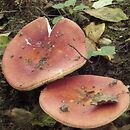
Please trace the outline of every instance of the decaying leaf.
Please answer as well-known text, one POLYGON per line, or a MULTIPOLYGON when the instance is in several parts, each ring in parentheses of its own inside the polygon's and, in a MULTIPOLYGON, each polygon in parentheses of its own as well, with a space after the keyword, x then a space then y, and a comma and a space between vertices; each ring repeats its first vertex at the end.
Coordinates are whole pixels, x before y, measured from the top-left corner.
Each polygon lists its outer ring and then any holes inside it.
POLYGON ((118 2, 123 2, 125 0, 115 0, 118 2))
POLYGON ((4 24, 0 26, 0 30, 3 30, 7 25, 7 23, 4 24))
POLYGON ((0 18, 1 20, 4 16, 4 14, 2 13, 0 13, 0 18))
POLYGON ((101 93, 99 93, 95 94, 92 98, 91 106, 92 105, 99 105, 104 104, 117 103, 118 101, 118 96, 116 95, 105 94, 101 93))
POLYGON ((11 117, 12 120, 18 125, 27 125, 29 122, 30 124, 30 122, 33 118, 34 115, 30 112, 24 109, 20 108, 14 108, 11 110, 7 111, 6 115, 10 117, 11 117))
POLYGON ((123 20, 127 20, 128 18, 124 12, 123 13, 122 9, 118 8, 111 8, 107 7, 103 7, 99 9, 89 9, 85 11, 86 13, 92 16, 100 19, 105 21, 114 22, 119 22, 123 20))
POLYGON ((119 130, 130 130, 130 124, 127 124, 118 129, 119 130))
POLYGON ((94 50, 98 49, 97 48, 95 42, 86 37, 86 43, 88 47, 88 48, 92 48, 94 50))
POLYGON ((37 125, 42 127, 45 126, 53 127, 56 123, 56 121, 51 117, 45 113, 42 112, 41 115, 38 115, 40 116, 32 120, 31 124, 34 126, 37 125))
POLYGON ((105 38, 101 38, 99 41, 99 44, 109 45, 113 42, 109 39, 104 37, 105 38))
POLYGON ((117 84, 118 80, 116 79, 114 79, 110 84, 109 82, 109 87, 112 87, 117 84))
POLYGON ((86 37, 86 41, 88 48, 87 54, 86 54, 88 59, 90 59, 94 50, 95 52, 97 48, 95 42, 86 37))
POLYGON ((113 0, 99 0, 95 2, 94 2, 92 6, 92 7, 96 9, 101 8, 108 5, 111 5, 113 0))
POLYGON ((69 108, 68 105, 64 104, 59 108, 62 112, 69 112, 69 108))
POLYGON ((42 111, 39 106, 35 106, 34 110, 32 112, 34 115, 34 117, 31 122, 32 125, 35 126, 37 126, 35 125, 43 127, 46 126, 53 127, 56 123, 56 121, 51 117, 42 111))
POLYGON ((93 21, 92 23, 91 23, 87 26, 86 27, 85 29, 84 27, 85 31, 85 32, 88 38, 95 42, 99 42, 98 41, 103 33, 105 29, 105 23, 100 24, 96 25, 95 24, 93 21))
POLYGON ((9 36, 11 32, 6 33, 0 34, 0 38, 2 36, 9 36))

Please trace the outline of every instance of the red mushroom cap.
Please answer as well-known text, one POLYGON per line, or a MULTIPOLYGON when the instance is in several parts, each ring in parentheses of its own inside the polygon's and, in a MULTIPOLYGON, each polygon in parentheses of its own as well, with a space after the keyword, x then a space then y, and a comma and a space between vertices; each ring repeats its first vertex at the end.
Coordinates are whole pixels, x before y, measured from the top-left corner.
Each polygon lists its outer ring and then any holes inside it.
POLYGON ((70 20, 65 18, 65 19, 60 20, 53 28, 52 32, 49 31, 51 31, 47 20, 45 17, 40 17, 27 25, 20 30, 20 31, 11 42, 10 42, 5 51, 2 62, 2 66, 3 72, 7 80, 11 86, 17 89, 22 90, 30 90, 48 82, 55 80, 64 76, 70 73, 79 68, 84 64, 85 64, 85 59, 74 49, 75 47, 84 57, 86 54, 86 50, 85 37, 83 32, 77 24, 70 20), (70 46, 73 46, 74 48, 73 48, 70 46))
POLYGON ((58 121, 64 124, 72 127, 81 128, 93 128, 101 126, 111 122, 121 115, 128 107, 129 103, 129 97, 128 90, 124 84, 120 81, 118 79, 115 83, 115 79, 111 78, 98 76, 90 75, 79 75, 81 76, 76 76, 68 77, 56 81, 47 86, 41 93, 40 95, 39 102, 42 109, 51 116, 58 121), (114 103, 108 103, 100 105, 91 105, 93 94, 97 94, 98 93, 102 93, 108 95, 118 95, 118 102, 114 103))

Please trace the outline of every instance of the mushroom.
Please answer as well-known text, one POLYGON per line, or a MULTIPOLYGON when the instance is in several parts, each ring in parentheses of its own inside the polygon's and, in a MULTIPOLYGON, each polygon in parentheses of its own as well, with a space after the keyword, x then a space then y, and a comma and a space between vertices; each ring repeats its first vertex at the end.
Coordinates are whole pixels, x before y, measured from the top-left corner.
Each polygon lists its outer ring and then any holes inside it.
POLYGON ((3 56, 2 65, 2 69, 5 77, 10 85, 15 88, 19 90, 31 90, 44 84, 55 80, 65 76, 66 75, 81 67, 81 66, 85 64, 86 60, 82 57, 86 55, 86 49, 85 36, 83 32, 79 26, 75 23, 69 19, 65 18, 61 20, 54 26, 52 30, 51 29, 47 19, 45 17, 41 17, 26 25, 26 26, 21 29, 15 37, 8 45, 3 56), (78 48, 78 52, 76 51, 78 48))
POLYGON ((112 78, 99 76, 89 75, 80 75, 76 76, 69 76, 62 79, 56 81, 48 85, 41 93, 39 98, 39 102, 42 109, 48 114, 56 120, 62 123, 71 127, 82 128, 94 128, 107 124, 111 122, 117 118, 128 108, 129 102, 129 96, 127 87, 120 81, 112 78), (98 99, 95 105, 93 102, 97 95, 102 96, 99 98, 106 96, 106 99, 98 99))

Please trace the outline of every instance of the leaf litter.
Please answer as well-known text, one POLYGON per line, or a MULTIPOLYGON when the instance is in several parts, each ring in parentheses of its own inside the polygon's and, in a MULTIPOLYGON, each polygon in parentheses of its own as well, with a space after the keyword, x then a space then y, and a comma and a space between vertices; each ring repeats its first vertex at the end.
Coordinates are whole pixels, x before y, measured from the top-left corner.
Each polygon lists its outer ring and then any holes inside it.
POLYGON ((89 9, 85 11, 86 13, 92 16, 105 21, 114 22, 119 22, 123 20, 128 20, 128 18, 124 12, 121 10, 123 9, 117 8, 103 7, 102 8, 96 9, 89 9))
POLYGON ((95 94, 92 98, 91 105, 99 105, 108 104, 117 103, 118 101, 118 95, 114 95, 101 93, 99 93, 95 94))

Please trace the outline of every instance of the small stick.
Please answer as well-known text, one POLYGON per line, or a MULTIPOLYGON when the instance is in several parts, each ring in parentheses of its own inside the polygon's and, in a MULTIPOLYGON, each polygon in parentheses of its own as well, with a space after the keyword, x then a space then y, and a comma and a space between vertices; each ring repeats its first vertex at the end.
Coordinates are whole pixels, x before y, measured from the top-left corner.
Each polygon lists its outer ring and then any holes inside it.
POLYGON ((14 13, 18 11, 16 10, 11 10, 9 11, 1 11, 0 14, 7 13, 14 13))
POLYGON ((91 61, 81 54, 75 47, 70 44, 67 44, 72 48, 82 57, 87 61, 91 63, 93 62, 91 61))

